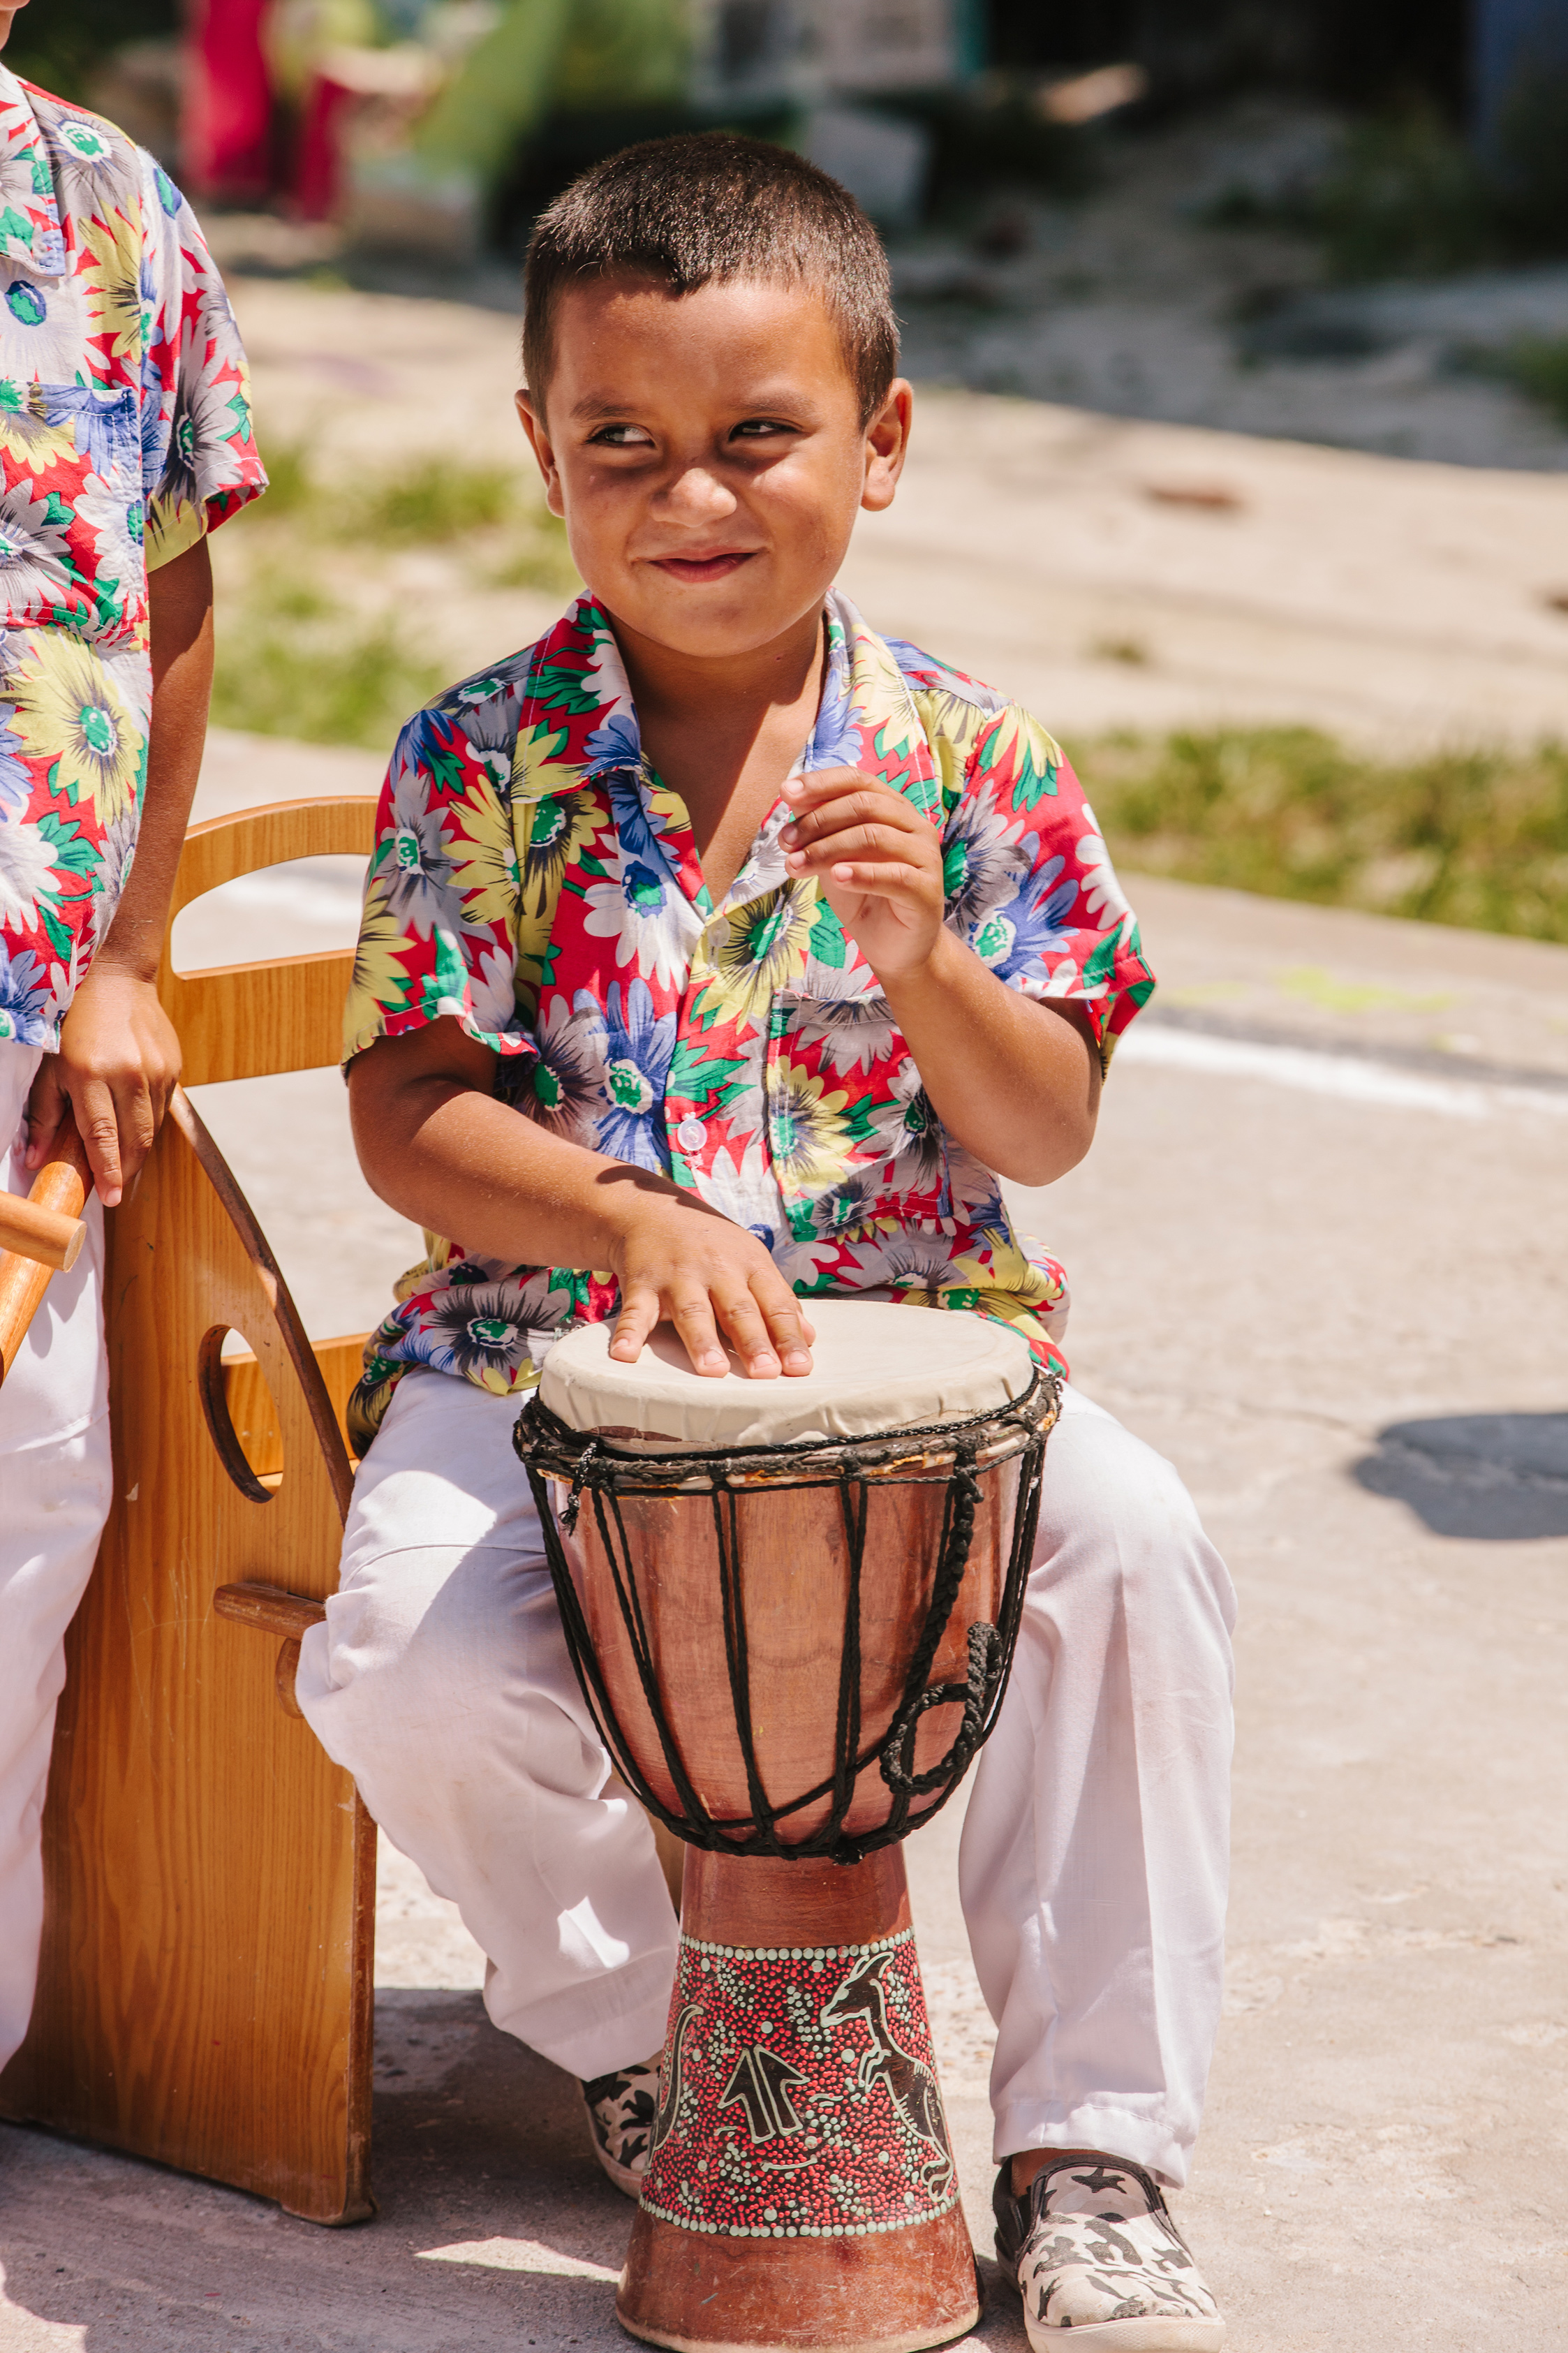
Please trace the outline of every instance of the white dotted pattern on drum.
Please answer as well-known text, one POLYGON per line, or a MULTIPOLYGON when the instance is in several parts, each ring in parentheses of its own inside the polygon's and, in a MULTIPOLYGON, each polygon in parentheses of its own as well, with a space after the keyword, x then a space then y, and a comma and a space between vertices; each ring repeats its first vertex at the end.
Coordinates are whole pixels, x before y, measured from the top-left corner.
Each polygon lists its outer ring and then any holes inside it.
POLYGON ((907 1928, 869 1943, 743 1948, 683 1937, 660 2073, 660 2094, 640 2201, 648 2215, 700 2234, 734 2239, 850 2238, 905 2231, 936 2221, 955 2205, 960 2189, 941 2096, 912 1931, 907 1928))
POLYGON ((673 1326, 660 1324, 635 1365, 610 1358, 611 1325, 581 1325, 563 1336, 547 1357, 539 1390, 545 1407, 574 1429, 598 1433, 633 1452, 820 1444, 902 1429, 949 1424, 999 1411, 1026 1392, 1036 1368, 1026 1341, 1003 1324, 978 1314, 875 1302, 809 1299, 801 1303, 816 1331, 813 1371, 805 1376, 752 1381, 735 1366, 721 1377, 697 1375, 673 1326))
POLYGON ((845 1944, 802 1947, 742 1947, 711 1943, 693 1938, 685 1939, 688 1949, 700 1956, 762 1961, 794 1959, 842 1959, 891 1949, 912 1939, 912 1930, 906 1929, 870 1943, 852 1945, 845 1944))

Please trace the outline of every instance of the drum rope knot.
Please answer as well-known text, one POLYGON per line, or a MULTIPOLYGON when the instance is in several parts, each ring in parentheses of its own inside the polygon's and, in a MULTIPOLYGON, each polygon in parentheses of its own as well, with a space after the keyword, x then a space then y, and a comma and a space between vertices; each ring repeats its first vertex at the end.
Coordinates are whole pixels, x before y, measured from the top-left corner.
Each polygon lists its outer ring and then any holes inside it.
POLYGON ((589 1476, 591 1463, 599 1448, 599 1440, 595 1438, 590 1440, 577 1461, 568 1498, 562 1510, 561 1525, 568 1535, 574 1533, 579 1514, 582 1491, 589 1476))

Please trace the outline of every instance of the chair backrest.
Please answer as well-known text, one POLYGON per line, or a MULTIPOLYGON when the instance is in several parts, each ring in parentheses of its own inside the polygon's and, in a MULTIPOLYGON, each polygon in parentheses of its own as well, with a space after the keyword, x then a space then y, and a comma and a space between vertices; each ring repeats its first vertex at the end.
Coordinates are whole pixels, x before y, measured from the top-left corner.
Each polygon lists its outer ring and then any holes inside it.
MULTIPOLYGON (((353 1472, 339 1423, 359 1344, 311 1345, 259 1226, 182 1088, 135 1187, 108 1220, 106 1285, 115 1495, 91 1583, 71 1625, 44 1824, 46 1921, 37 2000, 26 2040, 0 2083, 0 2111, 279 2199, 289 2211, 331 2223, 368 2215, 375 1832, 347 1776, 299 1721, 291 1691, 298 1644, 279 1645, 268 1617, 224 1605, 282 1588, 293 1620, 317 1616, 333 1589, 353 1472), (240 1359, 224 1356, 229 1334, 249 1345, 240 1359)), ((159 992, 183 1036, 185 1079, 194 1085, 335 1064, 352 952, 296 956, 178 976, 165 946, 159 992)), ((368 852, 375 804, 370 797, 264 807, 193 828, 177 872, 175 912, 225 881, 292 859, 368 852)))
MULTIPOLYGON (((368 860, 374 839, 375 796, 270 803, 198 823, 187 832, 176 876, 157 986, 162 1001, 182 1039, 184 1085, 271 1075, 337 1064, 341 1055, 342 1011, 353 965, 353 950, 338 950, 267 959, 178 974, 171 959, 174 919, 186 906, 223 884, 279 864, 316 856, 351 855, 368 860)), ((253 1471, 264 1480, 275 1476, 281 1461, 281 1440, 274 1401, 252 1356, 229 1354, 223 1368, 230 1411, 253 1471)), ((347 1398, 362 1369, 364 1333, 316 1342, 313 1349, 341 1431, 344 1430, 347 1398)))
POLYGON ((183 1042, 183 1082, 188 1086, 321 1067, 340 1059, 342 1008, 353 964, 353 950, 331 951, 215 967, 183 975, 174 969, 170 945, 174 917, 192 902, 226 882, 280 863, 323 855, 370 856, 376 798, 362 796, 331 799, 309 798, 267 805, 196 824, 188 832, 179 864, 157 986, 160 997, 183 1042))

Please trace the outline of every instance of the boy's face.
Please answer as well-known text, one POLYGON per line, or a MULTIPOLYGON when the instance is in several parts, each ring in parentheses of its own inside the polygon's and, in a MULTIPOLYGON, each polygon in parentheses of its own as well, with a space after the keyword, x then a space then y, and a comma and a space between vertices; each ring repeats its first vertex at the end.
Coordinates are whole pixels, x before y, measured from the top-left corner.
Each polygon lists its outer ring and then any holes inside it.
POLYGON ((900 379, 870 425, 864 426, 837 327, 825 302, 797 287, 750 280, 711 284, 679 298, 645 280, 620 279, 569 289, 558 300, 547 415, 522 393, 519 407, 544 477, 551 511, 565 519, 574 560, 589 589, 620 622, 650 641, 698 659, 719 659, 763 649, 817 608, 845 554, 858 511, 890 504, 907 446, 910 393, 900 379))

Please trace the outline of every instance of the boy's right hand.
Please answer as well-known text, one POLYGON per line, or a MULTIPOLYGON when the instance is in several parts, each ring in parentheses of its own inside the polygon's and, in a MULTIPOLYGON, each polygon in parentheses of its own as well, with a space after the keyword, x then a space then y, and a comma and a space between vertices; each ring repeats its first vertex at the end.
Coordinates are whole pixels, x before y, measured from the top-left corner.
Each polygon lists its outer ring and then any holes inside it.
POLYGON ((723 1377, 731 1368, 721 1334, 754 1379, 803 1375, 813 1369, 810 1345, 816 1335, 796 1298, 759 1239, 688 1193, 638 1188, 616 1218, 621 1304, 609 1349, 616 1362, 634 1363, 658 1321, 669 1320, 679 1331, 696 1372, 706 1377, 723 1377))

